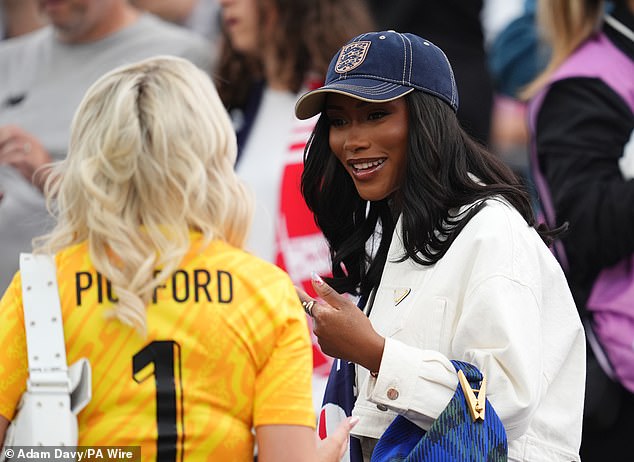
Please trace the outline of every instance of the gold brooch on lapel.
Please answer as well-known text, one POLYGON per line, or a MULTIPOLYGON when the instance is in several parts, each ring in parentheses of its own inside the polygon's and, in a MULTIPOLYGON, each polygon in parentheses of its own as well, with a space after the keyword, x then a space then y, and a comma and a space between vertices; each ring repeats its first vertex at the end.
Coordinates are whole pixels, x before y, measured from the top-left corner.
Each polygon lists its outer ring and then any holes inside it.
POLYGON ((411 290, 410 288, 402 288, 398 289, 394 289, 394 306, 396 306, 399 304, 410 294, 411 290))

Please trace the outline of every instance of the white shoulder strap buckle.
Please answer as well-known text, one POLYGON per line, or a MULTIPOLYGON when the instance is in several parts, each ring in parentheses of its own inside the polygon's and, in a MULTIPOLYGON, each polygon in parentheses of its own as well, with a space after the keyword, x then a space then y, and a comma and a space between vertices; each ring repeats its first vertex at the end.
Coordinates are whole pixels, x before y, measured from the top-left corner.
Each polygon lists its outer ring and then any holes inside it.
POLYGON ((63 326, 57 281, 55 264, 53 258, 47 255, 35 255, 28 253, 20 253, 20 269, 22 281, 22 290, 29 370, 30 377, 27 383, 27 389, 32 392, 57 392, 66 394, 71 391, 71 387, 66 359, 63 326))

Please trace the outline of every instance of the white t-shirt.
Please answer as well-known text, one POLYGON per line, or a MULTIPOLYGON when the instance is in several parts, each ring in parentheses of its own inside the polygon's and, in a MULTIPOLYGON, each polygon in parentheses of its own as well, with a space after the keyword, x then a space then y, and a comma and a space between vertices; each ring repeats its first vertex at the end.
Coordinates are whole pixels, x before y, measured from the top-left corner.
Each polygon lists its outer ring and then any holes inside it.
POLYGON ((253 222, 246 249, 269 262, 275 262, 275 243, 276 221, 279 214, 279 203, 282 176, 290 141, 291 130, 295 122, 294 109, 297 95, 288 91, 275 90, 265 87, 259 109, 252 128, 236 168, 237 174, 249 187, 255 197, 255 212, 253 222))

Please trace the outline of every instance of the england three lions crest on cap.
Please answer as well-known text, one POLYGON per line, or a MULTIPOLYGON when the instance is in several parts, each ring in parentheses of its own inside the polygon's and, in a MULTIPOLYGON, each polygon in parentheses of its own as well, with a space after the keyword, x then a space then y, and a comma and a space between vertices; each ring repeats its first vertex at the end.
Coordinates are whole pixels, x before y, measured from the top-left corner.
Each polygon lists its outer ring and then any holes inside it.
POLYGON ((348 72, 354 69, 363 63, 367 55, 368 50, 371 44, 371 41, 357 41, 346 45, 342 48, 335 66, 335 71, 340 74, 348 72))

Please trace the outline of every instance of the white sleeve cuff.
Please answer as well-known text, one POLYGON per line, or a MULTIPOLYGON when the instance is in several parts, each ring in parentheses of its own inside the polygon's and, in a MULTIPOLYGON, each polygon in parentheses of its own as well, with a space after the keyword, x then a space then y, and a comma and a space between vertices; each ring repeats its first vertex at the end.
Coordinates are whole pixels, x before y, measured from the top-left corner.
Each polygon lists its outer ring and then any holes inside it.
POLYGON ((374 378, 369 377, 363 390, 365 399, 377 405, 382 405, 402 415, 427 430, 431 424, 445 408, 453 396, 458 382, 455 369, 448 359, 436 351, 424 350, 412 347, 392 338, 386 338, 385 345, 378 377, 374 378))

